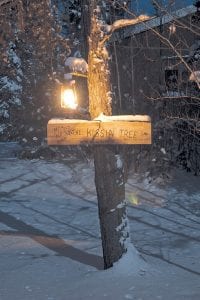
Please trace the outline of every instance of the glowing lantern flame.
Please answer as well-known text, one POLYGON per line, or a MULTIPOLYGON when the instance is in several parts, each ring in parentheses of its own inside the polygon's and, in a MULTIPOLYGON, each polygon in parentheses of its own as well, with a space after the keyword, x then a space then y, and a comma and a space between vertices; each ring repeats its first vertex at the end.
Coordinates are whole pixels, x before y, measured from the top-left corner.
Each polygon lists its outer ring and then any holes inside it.
POLYGON ((76 96, 75 91, 71 88, 67 88, 62 90, 61 101, 61 106, 65 108, 74 109, 76 109, 78 105, 76 96))

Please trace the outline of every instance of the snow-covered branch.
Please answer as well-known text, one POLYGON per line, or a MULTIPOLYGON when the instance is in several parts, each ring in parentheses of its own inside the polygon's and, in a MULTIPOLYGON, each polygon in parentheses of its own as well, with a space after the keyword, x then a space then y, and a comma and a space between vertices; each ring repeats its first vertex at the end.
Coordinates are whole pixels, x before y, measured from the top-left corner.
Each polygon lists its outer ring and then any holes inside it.
POLYGON ((124 19, 116 20, 113 24, 105 26, 105 35, 103 39, 100 43, 100 45, 104 45, 107 40, 109 40, 109 39, 114 31, 128 26, 135 25, 139 23, 144 22, 153 18, 146 15, 141 15, 136 18, 132 19, 124 19))
POLYGON ((153 17, 150 17, 146 15, 141 15, 136 18, 132 19, 123 19, 117 20, 112 24, 113 25, 107 26, 108 33, 114 32, 114 31, 119 29, 122 28, 133 25, 138 24, 138 23, 146 21, 152 18, 153 17))

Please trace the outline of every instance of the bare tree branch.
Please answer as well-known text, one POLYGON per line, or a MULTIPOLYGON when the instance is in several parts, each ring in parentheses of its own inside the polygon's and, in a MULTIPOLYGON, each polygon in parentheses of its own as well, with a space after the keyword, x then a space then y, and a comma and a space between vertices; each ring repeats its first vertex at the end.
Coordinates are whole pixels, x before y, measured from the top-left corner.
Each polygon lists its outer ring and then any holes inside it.
POLYGON ((14 1, 12 0, 1 0, 0 2, 0 6, 1 6, 8 3, 14 1))

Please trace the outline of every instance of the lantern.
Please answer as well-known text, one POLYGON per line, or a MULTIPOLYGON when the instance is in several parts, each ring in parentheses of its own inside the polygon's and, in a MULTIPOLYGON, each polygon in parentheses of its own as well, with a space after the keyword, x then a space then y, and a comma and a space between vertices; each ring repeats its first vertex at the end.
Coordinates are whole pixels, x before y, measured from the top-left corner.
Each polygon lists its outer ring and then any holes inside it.
POLYGON ((64 108, 74 110, 76 110, 78 105, 77 101, 77 97, 75 89, 75 85, 69 84, 65 85, 62 85, 61 88, 61 107, 64 108))

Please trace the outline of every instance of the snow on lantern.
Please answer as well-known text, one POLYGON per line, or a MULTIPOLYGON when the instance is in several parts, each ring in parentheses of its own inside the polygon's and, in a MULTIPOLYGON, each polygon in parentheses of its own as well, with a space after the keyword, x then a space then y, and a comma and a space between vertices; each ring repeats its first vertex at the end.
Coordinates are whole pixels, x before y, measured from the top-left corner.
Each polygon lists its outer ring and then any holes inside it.
POLYGON ((75 88, 75 84, 71 84, 65 84, 61 86, 61 107, 64 108, 69 109, 76 110, 78 106, 77 97, 75 88))
POLYGON ((75 88, 75 82, 76 81, 72 80, 72 76, 76 76, 87 77, 86 72, 87 74, 88 66, 86 62, 83 58, 75 57, 68 57, 65 62, 65 65, 70 73, 64 74, 64 79, 68 81, 68 84, 62 85, 61 88, 61 107, 73 110, 77 110, 78 106, 77 96, 75 88))

